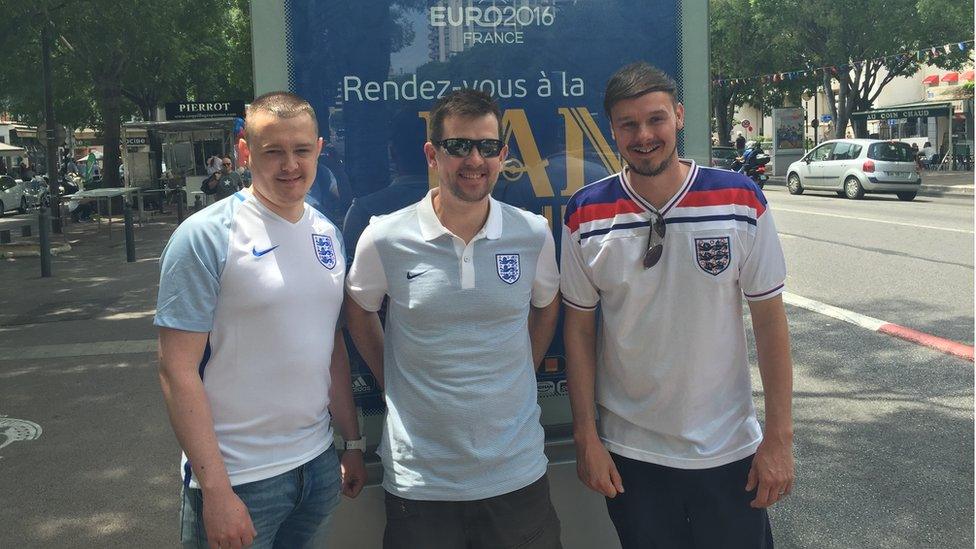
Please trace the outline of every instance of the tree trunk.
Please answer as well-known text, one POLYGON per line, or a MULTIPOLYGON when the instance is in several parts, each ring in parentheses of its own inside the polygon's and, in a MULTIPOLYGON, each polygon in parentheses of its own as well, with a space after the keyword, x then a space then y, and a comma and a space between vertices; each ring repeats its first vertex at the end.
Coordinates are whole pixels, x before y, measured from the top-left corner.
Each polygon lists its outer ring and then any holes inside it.
POLYGON ((714 105, 713 114, 716 120, 716 129, 718 136, 719 145, 724 146, 730 146, 731 121, 728 114, 729 108, 729 97, 723 89, 717 93, 714 105))
POLYGON ((102 130, 103 150, 103 164, 102 175, 105 187, 120 187, 121 183, 118 176, 120 153, 120 127, 122 94, 119 79, 107 78, 97 83, 98 89, 98 104, 103 126, 102 130))

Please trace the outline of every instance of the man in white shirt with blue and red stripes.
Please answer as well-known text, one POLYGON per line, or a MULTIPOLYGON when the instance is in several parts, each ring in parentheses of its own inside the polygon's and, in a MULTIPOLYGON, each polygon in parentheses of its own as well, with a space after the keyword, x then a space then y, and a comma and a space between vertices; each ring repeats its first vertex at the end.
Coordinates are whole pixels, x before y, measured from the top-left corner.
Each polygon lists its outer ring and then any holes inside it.
POLYGON ((355 498, 366 480, 363 449, 352 395, 348 359, 337 325, 343 300, 345 265, 340 232, 328 219, 303 202, 315 176, 317 159, 322 147, 314 112, 306 100, 285 91, 258 96, 249 107, 243 146, 248 154, 253 177, 251 189, 232 194, 187 219, 173 234, 160 259, 161 275, 155 324, 159 327, 160 380, 173 429, 184 452, 182 471, 184 487, 181 533, 183 548, 306 547, 316 537, 338 503, 340 492, 355 498), (340 459, 333 446, 333 423, 348 444, 340 459))
POLYGON ((645 63, 636 63, 620 69, 607 84, 604 105, 625 168, 619 173, 581 188, 569 201, 564 220, 561 260, 561 289, 566 309, 564 337, 579 477, 588 487, 605 495, 609 512, 624 548, 766 548, 773 543, 766 508, 790 493, 794 477, 792 450, 792 367, 787 324, 781 295, 786 274, 784 258, 764 195, 753 182, 741 174, 701 167, 677 157, 677 135, 684 125, 684 108, 676 99, 676 85, 665 73, 645 63), (759 424, 753 404, 742 307, 743 296, 750 307, 765 398, 765 436, 759 424))

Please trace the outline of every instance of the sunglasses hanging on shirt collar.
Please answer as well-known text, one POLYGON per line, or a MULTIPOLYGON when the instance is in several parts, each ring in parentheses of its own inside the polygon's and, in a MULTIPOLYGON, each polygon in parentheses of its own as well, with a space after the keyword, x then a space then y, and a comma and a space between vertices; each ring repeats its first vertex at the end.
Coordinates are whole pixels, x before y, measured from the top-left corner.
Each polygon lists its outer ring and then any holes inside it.
POLYGON ((649 229, 648 246, 643 259, 643 265, 645 269, 653 268, 659 261, 663 253, 663 248, 664 238, 666 234, 666 225, 663 216, 656 212, 651 212, 651 217, 649 221, 649 229))

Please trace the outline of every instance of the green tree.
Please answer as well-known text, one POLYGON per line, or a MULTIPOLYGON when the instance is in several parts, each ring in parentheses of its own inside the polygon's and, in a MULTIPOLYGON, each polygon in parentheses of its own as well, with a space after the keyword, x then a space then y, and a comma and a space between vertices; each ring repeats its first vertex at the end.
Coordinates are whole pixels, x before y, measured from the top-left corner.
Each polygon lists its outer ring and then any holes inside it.
POLYGON ((760 78, 790 70, 803 62, 795 47, 785 47, 778 41, 770 39, 766 33, 764 20, 767 16, 758 5, 757 0, 710 0, 710 64, 712 80, 711 97, 715 127, 721 144, 728 146, 735 108, 748 104, 759 108, 763 115, 769 115, 773 108, 796 103, 803 91, 813 87, 810 77, 792 73, 777 81, 760 78))
MULTIPOLYGON (((949 53, 942 51, 936 56, 926 55, 921 61, 911 53, 924 48, 973 39, 972 0, 753 0, 753 7, 763 16, 757 19, 757 27, 775 46, 778 51, 793 51, 798 64, 792 67, 829 68, 817 73, 828 98, 828 109, 836 124, 836 137, 844 137, 851 113, 870 109, 882 90, 897 77, 910 76, 919 70, 919 63, 930 63, 945 68, 958 68, 968 59, 969 51, 961 52, 956 47, 949 53)), ((855 136, 867 137, 866 121, 857 121, 854 125, 855 136)))
POLYGON ((119 186, 120 123, 123 117, 136 113, 153 120, 156 106, 162 101, 209 97, 251 97, 250 34, 246 0, 130 0, 118 3, 112 0, 39 0, 10 7, 0 42, 9 58, 19 60, 12 71, 0 73, 0 107, 33 123, 43 119, 40 66, 40 28, 50 24, 56 38, 53 64, 56 119, 74 128, 89 123, 100 131, 104 147, 103 172, 107 186, 119 186))

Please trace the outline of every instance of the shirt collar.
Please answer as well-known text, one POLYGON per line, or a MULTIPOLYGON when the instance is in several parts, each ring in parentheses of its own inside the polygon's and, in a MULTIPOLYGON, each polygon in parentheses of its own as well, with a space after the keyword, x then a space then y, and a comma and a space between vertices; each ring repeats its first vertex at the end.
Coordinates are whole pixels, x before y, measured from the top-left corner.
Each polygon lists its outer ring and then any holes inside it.
MULTIPOLYGON (((425 241, 431 241, 445 234, 452 235, 454 234, 442 225, 434 210, 432 200, 435 195, 441 189, 435 188, 430 190, 420 202, 417 208, 421 234, 425 241)), ((479 234, 490 240, 494 240, 500 238, 502 231, 501 204, 489 195, 489 215, 479 234)))
POLYGON ((656 209, 635 191, 631 184, 629 174, 629 167, 625 164, 620 173, 620 179, 626 193, 646 210, 664 215, 673 208, 673 207, 687 193, 695 179, 697 172, 697 165, 694 159, 683 159, 679 158, 678 161, 689 166, 689 172, 686 178, 676 192, 665 204, 659 211, 656 209))

